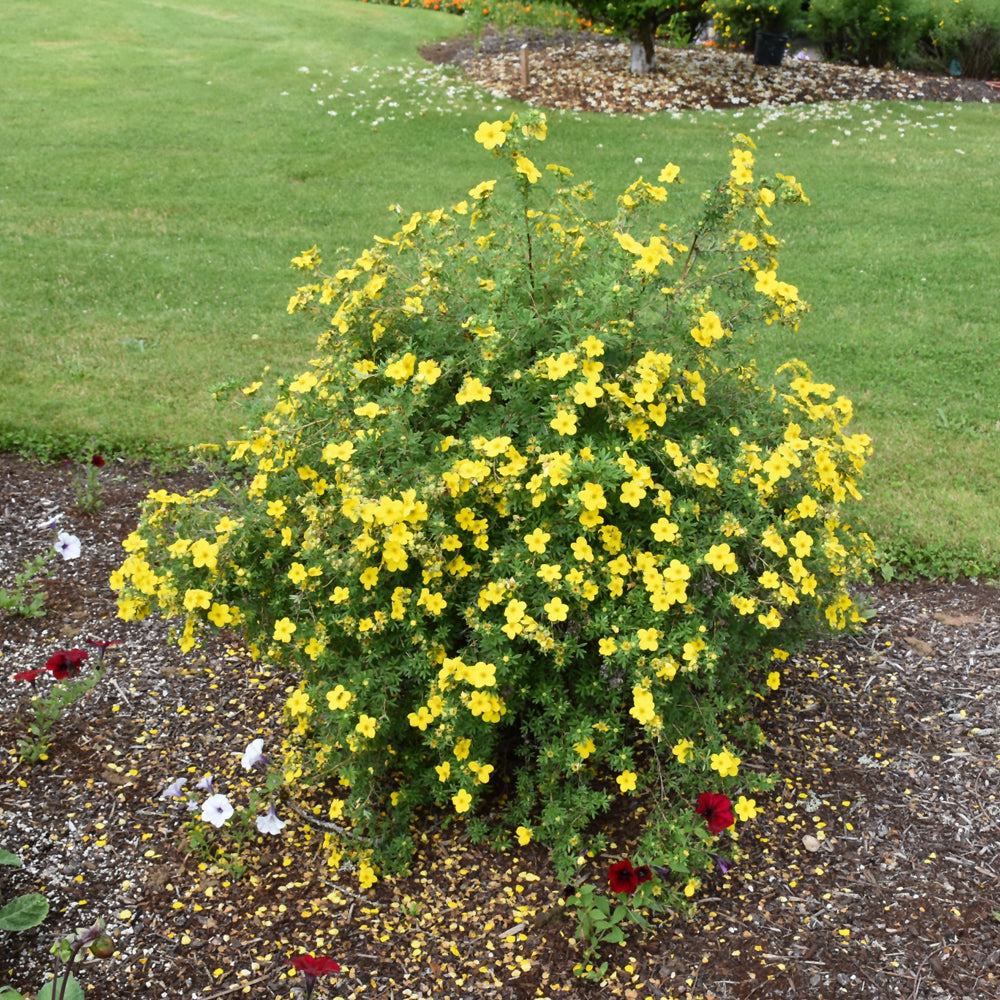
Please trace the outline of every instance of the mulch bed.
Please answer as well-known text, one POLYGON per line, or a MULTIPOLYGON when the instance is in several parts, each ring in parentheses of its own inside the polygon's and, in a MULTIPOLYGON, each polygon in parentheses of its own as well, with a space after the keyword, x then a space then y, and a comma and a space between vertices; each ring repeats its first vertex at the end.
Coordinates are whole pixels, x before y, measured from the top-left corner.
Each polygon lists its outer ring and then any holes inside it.
MULTIPOLYGON (((53 938, 104 916, 119 949, 115 958, 80 970, 91 995, 128 1000, 153 997, 296 996, 283 960, 305 950, 331 954, 344 969, 319 997, 622 997, 633 998, 925 997, 988 998, 1000 992, 1000 876, 997 760, 1000 754, 1000 608, 996 589, 973 581, 875 587, 867 595, 875 614, 864 635, 822 644, 801 659, 759 717, 769 742, 750 766, 780 773, 783 783, 758 818, 741 826, 734 867, 705 881, 693 919, 676 916, 608 951, 610 969, 601 985, 573 976, 581 952, 559 900, 567 895, 534 845, 503 855, 469 844, 461 826, 432 824, 412 874, 362 889, 350 867, 326 868, 322 831, 288 813, 282 836, 257 839, 250 849, 250 870, 240 881, 191 854, 182 833, 183 809, 158 797, 172 778, 215 773, 217 785, 241 795, 238 755, 259 734, 270 747, 293 678, 255 668, 224 642, 181 656, 160 622, 118 621, 106 578, 124 556, 119 543, 136 519, 136 505, 151 485, 179 491, 202 483, 194 474, 163 477, 139 466, 108 465, 104 508, 94 516, 74 512, 70 471, 0 455, 0 583, 52 538, 42 523, 62 511, 60 526, 80 537, 84 553, 76 561, 54 564, 43 618, 0 617, 4 676, 42 665, 56 648, 85 647, 86 639, 119 640, 105 681, 61 719, 49 759, 31 768, 19 762, 16 751, 28 686, 11 682, 2 689, 0 844, 24 856, 24 869, 0 869, 0 895, 45 889, 53 908, 44 926, 18 935, 0 932, 0 976, 24 991, 38 988, 53 938)), ((617 852, 591 860, 584 873, 599 883, 617 852)), ((628 852, 628 817, 612 819, 619 853, 628 852)))
POLYGON ((429 61, 459 63, 469 78, 498 98, 521 101, 540 107, 617 114, 645 115, 651 112, 846 101, 949 101, 999 103, 998 84, 952 76, 897 72, 796 58, 791 52, 777 68, 756 66, 750 54, 707 47, 657 49, 655 72, 643 77, 628 74, 628 45, 613 37, 586 33, 549 33, 512 31, 502 37, 487 35, 477 45, 472 38, 456 39, 425 47, 420 54, 429 61), (529 83, 522 83, 521 47, 528 49, 529 83))

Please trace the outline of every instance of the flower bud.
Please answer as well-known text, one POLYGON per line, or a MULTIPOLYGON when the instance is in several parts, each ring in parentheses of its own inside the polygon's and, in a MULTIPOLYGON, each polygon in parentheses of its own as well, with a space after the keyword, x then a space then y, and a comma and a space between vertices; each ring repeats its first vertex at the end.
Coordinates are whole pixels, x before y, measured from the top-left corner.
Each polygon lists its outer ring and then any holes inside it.
POLYGON ((90 947, 90 952, 95 958, 102 959, 110 958, 114 953, 116 949, 115 943, 111 937, 103 932, 94 943, 90 947))

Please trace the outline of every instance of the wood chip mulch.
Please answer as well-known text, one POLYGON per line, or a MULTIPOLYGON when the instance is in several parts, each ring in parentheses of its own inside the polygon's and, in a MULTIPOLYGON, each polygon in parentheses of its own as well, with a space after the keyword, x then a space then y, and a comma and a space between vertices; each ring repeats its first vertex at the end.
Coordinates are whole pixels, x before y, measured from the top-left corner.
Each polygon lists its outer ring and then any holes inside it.
MULTIPOLYGON (((276 746, 279 712, 293 678, 251 668, 239 652, 220 642, 184 657, 168 643, 162 622, 120 622, 106 584, 147 487, 183 490, 199 484, 196 475, 158 476, 140 467, 112 462, 103 470, 105 507, 92 516, 74 510, 70 471, 0 455, 0 587, 8 586, 15 568, 51 540, 43 523, 62 512, 61 527, 82 539, 81 558, 52 565, 43 618, 0 617, 3 677, 43 665, 54 650, 115 638, 106 680, 62 718, 48 760, 31 767, 20 762, 15 748, 30 691, 11 679, 0 688, 0 845, 24 857, 23 869, 0 868, 0 898, 42 889, 53 905, 42 927, 19 934, 0 932, 0 979, 26 992, 39 988, 53 939, 104 916, 119 951, 112 960, 86 963, 77 974, 91 996, 118 1000, 302 996, 284 961, 306 950, 331 955, 344 971, 318 986, 317 997, 594 998, 721 1000, 756 998, 991 998, 1000 995, 1000 607, 997 589, 975 582, 881 585, 866 594, 874 615, 864 635, 818 645, 792 667, 759 718, 769 741, 751 767, 779 773, 782 782, 755 819, 740 825, 738 846, 723 840, 719 852, 737 856, 734 867, 703 885, 694 918, 671 917, 608 951, 609 972, 601 984, 573 976, 581 953, 559 901, 566 893, 533 845, 503 855, 469 844, 460 826, 432 825, 411 875, 362 888, 350 867, 327 868, 322 833, 291 814, 281 836, 254 839, 242 880, 191 855, 181 831, 184 810, 159 798, 166 784, 182 775, 192 783, 208 772, 237 799, 247 786, 237 760, 251 738, 276 746)), ((616 853, 592 859, 585 874, 599 883, 616 853)), ((621 828, 617 849, 626 852, 628 829, 621 828)))
POLYGON ((658 45, 654 72, 646 76, 630 75, 628 45, 613 37, 598 34, 509 30, 502 37, 492 34, 478 40, 462 38, 427 46, 420 53, 428 61, 459 63, 469 78, 494 96, 547 108, 615 114, 644 115, 652 112, 791 105, 843 101, 949 101, 998 103, 1000 94, 996 83, 945 75, 920 74, 821 62, 814 52, 808 59, 789 51, 780 67, 758 67, 750 54, 703 46, 676 49, 658 45), (528 83, 523 82, 522 48, 527 61, 528 83))

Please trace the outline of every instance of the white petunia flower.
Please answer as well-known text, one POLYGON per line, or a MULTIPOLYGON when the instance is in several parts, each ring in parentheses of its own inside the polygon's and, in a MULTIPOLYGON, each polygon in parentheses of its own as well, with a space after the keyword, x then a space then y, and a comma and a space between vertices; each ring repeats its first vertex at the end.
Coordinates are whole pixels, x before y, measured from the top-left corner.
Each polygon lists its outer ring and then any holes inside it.
POLYGON ((246 770, 250 770, 259 763, 266 762, 266 759, 263 753, 263 739, 257 738, 249 744, 241 758, 241 766, 246 770))
POLYGON ((221 828, 234 813, 234 809, 225 795, 219 794, 213 794, 203 804, 200 820, 210 823, 217 828, 221 828))
POLYGON ((183 795, 183 789, 187 782, 187 779, 182 777, 175 780, 160 794, 160 799, 180 799, 183 795))
POLYGON ((55 548, 62 556, 64 560, 72 560, 78 558, 81 553, 81 544, 79 538, 64 531, 60 531, 55 544, 55 548))
POLYGON ((264 816, 259 816, 256 820, 256 825, 259 832, 271 835, 275 835, 280 833, 286 823, 277 816, 274 806, 272 805, 264 816))

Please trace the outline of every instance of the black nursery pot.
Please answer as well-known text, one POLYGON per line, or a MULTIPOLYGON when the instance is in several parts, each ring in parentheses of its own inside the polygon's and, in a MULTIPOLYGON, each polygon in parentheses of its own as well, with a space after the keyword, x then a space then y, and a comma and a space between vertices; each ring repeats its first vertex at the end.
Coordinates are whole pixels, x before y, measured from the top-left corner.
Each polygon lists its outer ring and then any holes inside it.
POLYGON ((788 35, 764 31, 758 31, 755 36, 754 57, 755 64, 766 66, 777 66, 781 65, 788 39, 788 35))

